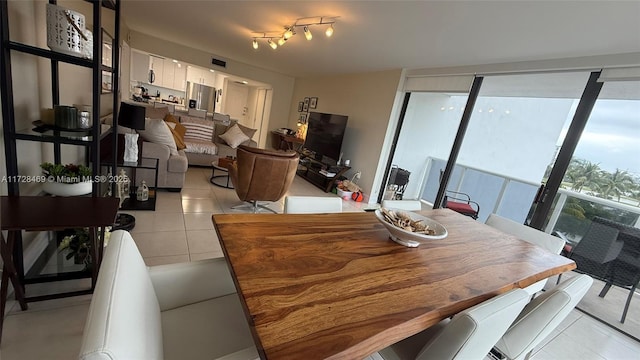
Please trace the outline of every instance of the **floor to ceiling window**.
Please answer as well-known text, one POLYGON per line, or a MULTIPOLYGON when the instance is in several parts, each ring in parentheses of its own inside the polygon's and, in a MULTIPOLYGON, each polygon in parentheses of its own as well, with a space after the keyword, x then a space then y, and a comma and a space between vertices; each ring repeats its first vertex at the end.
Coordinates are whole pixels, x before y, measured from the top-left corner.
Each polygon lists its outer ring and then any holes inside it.
POLYGON ((397 185, 406 187, 402 190, 402 197, 408 199, 417 199, 420 195, 425 176, 429 176, 428 169, 433 167, 434 162, 441 162, 448 158, 460 120, 461 114, 467 100, 467 94, 415 92, 411 94, 405 113, 405 120, 399 134, 398 140, 392 162, 393 168, 402 169, 409 173, 408 184, 397 175, 397 170, 391 171, 384 198, 389 200, 399 191, 397 185))
MULTIPOLYGON (((536 224, 545 231, 567 239, 570 250, 582 239, 595 217, 616 223, 624 235, 624 245, 615 261, 624 263, 610 266, 603 264, 604 273, 591 275, 598 279, 578 308, 636 338, 640 338, 640 300, 633 287, 640 279, 640 147, 640 76, 622 81, 608 81, 604 71, 585 71, 500 75, 486 75, 482 80, 475 103, 468 119, 468 125, 459 143, 455 141, 458 127, 465 124, 464 110, 470 97, 467 93, 443 92, 411 92, 401 123, 395 151, 388 166, 407 170, 411 175, 402 197, 406 199, 421 199, 433 203, 440 188, 444 170, 456 145, 460 146, 445 189, 466 193, 481 206, 479 221, 484 221, 489 214, 495 213, 522 223, 527 223, 537 216, 544 222, 536 224), (610 268, 620 276, 607 293, 603 277, 610 268), (549 209, 533 203, 541 184, 546 184, 540 197, 549 209), (558 191, 547 192, 555 175, 558 191), (624 308, 629 308, 624 324, 620 320, 624 308)), ((394 189, 390 180, 387 189, 394 189)))

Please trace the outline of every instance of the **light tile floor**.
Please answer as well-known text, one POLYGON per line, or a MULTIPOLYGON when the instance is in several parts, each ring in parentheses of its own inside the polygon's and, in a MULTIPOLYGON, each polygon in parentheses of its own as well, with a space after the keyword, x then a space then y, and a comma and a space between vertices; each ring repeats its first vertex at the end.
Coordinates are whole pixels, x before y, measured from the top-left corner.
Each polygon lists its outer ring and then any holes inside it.
MULTIPOLYGON (((158 192, 156 212, 131 212, 136 218, 136 226, 132 234, 147 264, 152 265, 189 261, 223 256, 211 219, 211 213, 234 213, 231 207, 240 203, 234 191, 214 186, 209 183, 210 169, 191 167, 187 173, 187 181, 181 193, 158 192)), ((83 296, 39 302, 29 304, 29 310, 22 312, 14 302, 8 303, 0 354, 0 360, 58 359, 75 359, 79 351, 82 333, 91 297, 83 296)), ((560 359, 599 360, 640 359, 640 343, 619 333, 575 309, 558 329, 546 340, 534 355, 533 360, 560 359)), ((325 193, 306 181, 296 178, 289 192, 292 195, 335 196, 325 193)), ((343 211, 362 211, 368 204, 343 201, 343 211)), ((282 213, 284 200, 269 206, 282 213)), ((45 286, 65 287, 63 283, 50 283, 45 286)), ((380 359, 374 354, 369 359, 380 359)))

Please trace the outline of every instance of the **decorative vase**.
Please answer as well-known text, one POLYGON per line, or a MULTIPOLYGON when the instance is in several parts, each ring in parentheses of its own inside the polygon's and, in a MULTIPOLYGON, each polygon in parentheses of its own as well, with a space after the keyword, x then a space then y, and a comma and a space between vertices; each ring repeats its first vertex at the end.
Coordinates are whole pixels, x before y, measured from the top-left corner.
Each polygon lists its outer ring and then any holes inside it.
POLYGON ((43 190, 48 193, 52 195, 61 196, 76 196, 88 194, 92 192, 92 182, 88 181, 76 183, 68 183, 50 182, 48 181, 43 183, 43 190))

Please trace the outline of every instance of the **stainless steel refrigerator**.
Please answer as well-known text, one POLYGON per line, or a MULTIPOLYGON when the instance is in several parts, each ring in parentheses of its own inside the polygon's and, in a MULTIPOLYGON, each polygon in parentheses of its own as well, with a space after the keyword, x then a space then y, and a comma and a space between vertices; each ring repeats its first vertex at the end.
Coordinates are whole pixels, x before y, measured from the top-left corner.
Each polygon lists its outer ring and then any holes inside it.
POLYGON ((208 86, 200 84, 195 83, 187 82, 187 95, 189 107, 201 110, 205 110, 212 113, 215 112, 215 96, 216 92, 215 88, 208 86))

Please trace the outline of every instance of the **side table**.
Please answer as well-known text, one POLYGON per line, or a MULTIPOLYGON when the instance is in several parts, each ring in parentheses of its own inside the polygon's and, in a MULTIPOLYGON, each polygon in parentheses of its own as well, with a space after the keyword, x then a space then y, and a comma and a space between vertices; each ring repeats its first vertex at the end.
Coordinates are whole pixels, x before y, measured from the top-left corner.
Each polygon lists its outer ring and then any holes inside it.
MULTIPOLYGON (((102 254, 104 241, 102 227, 113 225, 119 202, 117 198, 109 197, 59 197, 37 196, 1 196, 0 200, 1 216, 0 221, 1 229, 8 231, 7 239, 0 235, 0 253, 4 262, 1 282, 0 295, 0 342, 2 334, 2 329, 8 289, 8 280, 12 283, 16 298, 23 311, 28 308, 27 303, 31 302, 91 293, 95 285, 102 254), (25 279, 23 259, 21 231, 56 231, 71 228, 88 228, 92 244, 90 251, 93 261, 93 266, 91 270, 91 289, 85 290, 31 297, 27 297, 25 293, 25 279)), ((30 279, 29 283, 33 283, 78 278, 78 276, 65 276, 59 273, 57 278, 49 276, 41 281, 37 279, 30 279)))
POLYGON ((219 187, 230 189, 234 189, 234 187, 230 180, 228 168, 223 166, 218 166, 218 160, 214 160, 211 164, 212 168, 212 174, 210 179, 210 183, 219 187), (216 170, 217 170, 223 173, 216 176, 216 170))

